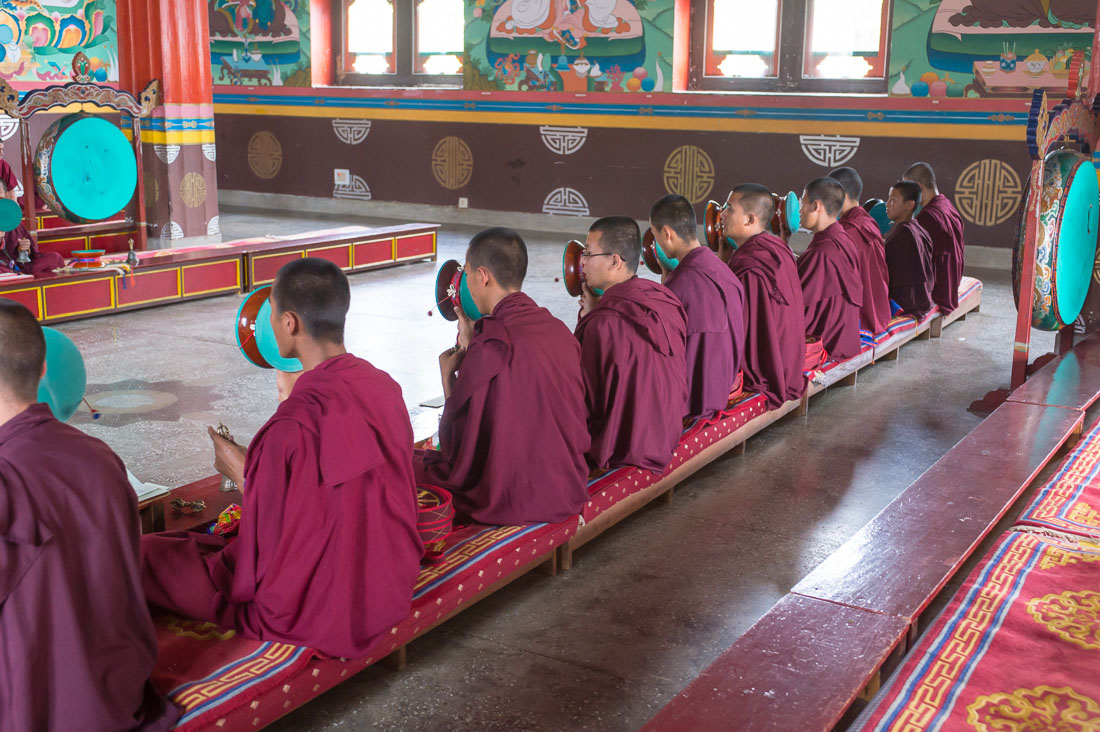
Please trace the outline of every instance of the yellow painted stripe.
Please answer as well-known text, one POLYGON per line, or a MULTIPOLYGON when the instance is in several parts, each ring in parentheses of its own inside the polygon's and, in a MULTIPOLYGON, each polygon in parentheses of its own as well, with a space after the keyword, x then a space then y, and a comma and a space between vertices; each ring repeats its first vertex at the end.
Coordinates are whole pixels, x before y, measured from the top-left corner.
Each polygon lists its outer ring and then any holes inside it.
MULTIPOLYGON (((143 143, 164 144, 198 144, 215 142, 215 134, 213 130, 160 131, 154 130, 142 130, 142 139, 143 143)), ((129 140, 132 134, 130 128, 125 128, 123 132, 129 140)))
POLYGON ((330 106, 306 107, 227 104, 215 104, 215 113, 263 116, 321 118, 356 118, 385 120, 525 125, 552 123, 556 125, 604 128, 733 132, 769 132, 773 133, 855 135, 867 137, 907 137, 911 138, 985 140, 1021 142, 1026 140, 1026 128, 1022 125, 984 124, 937 124, 802 120, 750 119, 713 119, 637 116, 624 117, 605 115, 526 113, 506 113, 444 110, 419 111, 386 109, 365 109, 330 106))

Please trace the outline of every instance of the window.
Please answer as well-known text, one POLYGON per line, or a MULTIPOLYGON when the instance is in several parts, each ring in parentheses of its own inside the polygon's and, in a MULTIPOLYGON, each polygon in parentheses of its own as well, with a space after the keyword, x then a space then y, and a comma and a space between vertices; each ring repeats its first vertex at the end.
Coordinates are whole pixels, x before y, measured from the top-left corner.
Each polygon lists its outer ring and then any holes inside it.
POLYGON ((358 85, 410 86, 428 84, 461 85, 464 20, 463 0, 340 0, 343 9, 337 28, 337 48, 342 49, 338 78, 341 84, 358 85))
POLYGON ((691 65, 691 89, 791 92, 886 92, 886 45, 890 3, 880 0, 692 0, 692 59, 703 59, 691 65))

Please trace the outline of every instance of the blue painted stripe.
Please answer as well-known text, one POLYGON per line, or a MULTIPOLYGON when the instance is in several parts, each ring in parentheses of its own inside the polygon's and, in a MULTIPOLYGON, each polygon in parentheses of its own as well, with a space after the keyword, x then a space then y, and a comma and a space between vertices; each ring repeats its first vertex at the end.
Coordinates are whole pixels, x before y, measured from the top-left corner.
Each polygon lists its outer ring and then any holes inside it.
MULTIPOLYGON (((193 708, 181 717, 176 725, 180 725, 203 713, 211 707, 220 705, 233 698, 248 689, 282 671, 295 663, 305 653, 310 651, 303 647, 297 647, 288 659, 274 666, 262 675, 254 677, 248 682, 234 687, 227 693, 221 694, 202 703, 193 708)), ((267 641, 259 647, 256 652, 226 665, 204 678, 184 684, 168 693, 170 697, 174 696, 197 685, 208 682, 232 669, 256 658, 263 654, 274 644, 267 641)))
MULTIPOLYGON (((950 620, 937 637, 933 645, 925 654, 917 667, 907 680, 885 716, 875 729, 886 730, 890 728, 911 696, 916 685, 924 677, 946 643, 954 634, 955 630, 999 563, 1019 536, 1014 536, 1003 542, 963 600, 950 620)), ((928 732, 933 732, 940 727, 953 707, 959 694, 971 675, 976 664, 983 657, 1009 609, 1018 595, 1024 581, 1042 552, 1043 543, 1039 542, 1015 580, 1009 593, 990 625, 983 633, 978 648, 968 660, 961 675, 952 683, 947 697, 928 728, 928 732)))
MULTIPOLYGON (((490 547, 485 551, 461 564, 435 580, 416 591, 413 596, 413 600, 417 600, 432 590, 453 578, 456 574, 481 561, 490 553, 507 546, 526 536, 536 530, 546 526, 546 523, 528 525, 525 529, 490 547)), ((479 532, 466 541, 456 545, 452 551, 471 541, 485 532, 479 532)))
MULTIPOLYGON (((1042 502, 1048 498, 1055 484, 1064 477, 1074 463, 1092 443, 1100 437, 1100 420, 1095 425, 1066 460, 1055 475, 1040 489, 1035 498, 1021 516, 1021 520, 1030 520, 1041 522, 1037 519, 1029 519, 1030 515, 1035 511, 1042 502)), ((1086 483, 1100 474, 1100 460, 1098 460, 1084 481, 1078 484, 1073 492, 1057 514, 1059 518, 1065 519, 1065 515, 1071 506, 1078 498, 1084 489, 1086 483)))
POLYGON ((382 97, 292 96, 223 93, 214 95, 214 103, 283 107, 329 107, 363 109, 398 109, 410 111, 460 111, 565 115, 590 115, 620 117, 650 116, 664 118, 735 119, 818 121, 867 121, 887 123, 944 124, 971 124, 1005 126, 1027 125, 1028 113, 928 110, 813 109, 772 107, 608 104, 568 102, 531 102, 508 100, 417 99, 382 97))

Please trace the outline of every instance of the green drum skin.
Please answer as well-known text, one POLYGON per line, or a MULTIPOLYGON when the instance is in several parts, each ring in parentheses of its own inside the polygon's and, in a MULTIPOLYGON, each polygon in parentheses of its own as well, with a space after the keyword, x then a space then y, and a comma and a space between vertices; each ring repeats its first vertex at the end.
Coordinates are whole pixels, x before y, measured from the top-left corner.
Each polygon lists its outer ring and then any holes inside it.
POLYGON ((35 180, 39 195, 53 211, 66 220, 85 223, 107 219, 124 209, 135 193, 137 180, 136 161, 131 143, 117 126, 103 118, 85 114, 74 114, 63 117, 52 124, 40 139, 35 158, 35 180))
POLYGON ((42 327, 46 347, 46 372, 38 387, 37 400, 48 405, 56 418, 61 421, 66 421, 74 415, 85 395, 86 383, 86 373, 83 358, 78 348, 68 336, 50 327, 42 327))
MULTIPOLYGON (((1057 150, 1046 156, 1036 235, 1035 279, 1032 312, 1032 328, 1054 332, 1073 323, 1081 312, 1092 278, 1100 217, 1100 189, 1095 167, 1090 159, 1072 150, 1057 150)), ((1021 221, 1013 264, 1014 293, 1018 308, 1023 249, 1027 226, 1021 221)))
POLYGON ((23 215, 22 210, 18 203, 8 198, 4 198, 0 200, 0 231, 7 232, 16 230, 22 222, 23 215))

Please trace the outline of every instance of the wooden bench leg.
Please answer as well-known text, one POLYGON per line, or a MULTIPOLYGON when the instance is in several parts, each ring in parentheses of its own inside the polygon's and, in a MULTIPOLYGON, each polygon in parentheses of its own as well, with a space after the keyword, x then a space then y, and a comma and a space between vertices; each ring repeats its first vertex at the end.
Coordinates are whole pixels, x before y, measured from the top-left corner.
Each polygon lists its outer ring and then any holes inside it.
POLYGON ((970 311, 974 313, 979 313, 980 311, 980 303, 979 303, 970 311))
POLYGON ((941 338, 944 320, 943 316, 940 316, 933 319, 929 327, 928 332, 931 338, 941 338))
POLYGON ((573 553, 571 544, 567 542, 558 548, 558 569, 561 571, 567 571, 571 569, 573 565, 573 553))
POLYGON ((797 416, 806 416, 808 412, 809 395, 804 393, 801 399, 797 412, 797 416))
POLYGON ((666 504, 670 504, 673 502, 675 493, 675 487, 673 487, 664 492, 660 497, 661 501, 666 504))
POLYGON ((858 698, 864 701, 870 701, 879 691, 881 687, 881 673, 877 671, 868 683, 859 694, 858 698))
POLYGON ((742 441, 731 450, 732 454, 737 455, 744 455, 746 448, 747 441, 742 441))
POLYGON ((857 383, 858 371, 853 371, 852 373, 840 380, 835 383, 836 386, 853 386, 857 383))
POLYGON ((558 574, 559 564, 559 551, 556 550, 550 553, 552 554, 538 567, 538 571, 549 576, 555 576, 558 574))
POLYGON ((888 353, 875 360, 877 361, 898 361, 901 349, 900 347, 894 349, 888 353))
POLYGON ((406 667, 407 659, 406 646, 403 645, 380 661, 384 666, 394 671, 402 671, 406 667))

